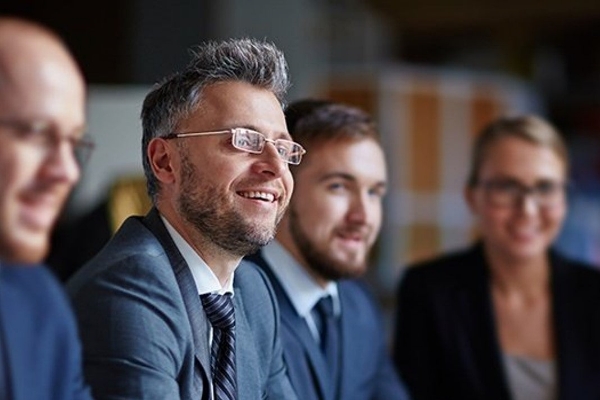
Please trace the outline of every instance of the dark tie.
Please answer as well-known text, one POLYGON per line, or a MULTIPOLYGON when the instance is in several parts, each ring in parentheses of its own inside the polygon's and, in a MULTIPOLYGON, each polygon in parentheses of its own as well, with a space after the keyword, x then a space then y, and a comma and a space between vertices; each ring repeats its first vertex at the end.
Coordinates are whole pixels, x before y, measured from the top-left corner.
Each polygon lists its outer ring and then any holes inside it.
POLYGON ((2 339, 0 336, 0 400, 4 400, 9 398, 8 393, 8 386, 7 388, 8 380, 6 374, 6 370, 8 369, 5 365, 4 349, 2 347, 2 339))
POLYGON ((216 400, 232 400, 237 399, 236 380, 235 345, 235 316, 232 298, 230 294, 222 295, 212 293, 200 295, 207 316, 213 328, 213 338, 211 350, 211 360, 213 379, 214 394, 216 400))
POLYGON ((321 348, 324 354, 334 382, 337 378, 340 354, 340 337, 339 328, 333 307, 332 296, 328 295, 321 298, 314 308, 315 309, 317 318, 315 320, 320 333, 321 348))

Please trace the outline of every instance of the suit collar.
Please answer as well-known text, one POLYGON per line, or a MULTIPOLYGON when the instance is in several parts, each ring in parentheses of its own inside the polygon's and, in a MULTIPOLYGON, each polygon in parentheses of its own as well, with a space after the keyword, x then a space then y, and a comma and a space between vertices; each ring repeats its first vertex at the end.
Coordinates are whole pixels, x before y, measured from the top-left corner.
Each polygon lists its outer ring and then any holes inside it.
POLYGON ((257 357, 254 348, 256 344, 252 335, 252 329, 244 311, 245 310, 243 290, 239 285, 234 285, 236 294, 233 298, 235 310, 236 328, 236 371, 238 386, 238 399, 243 400, 247 399, 251 393, 259 393, 261 389, 251 387, 259 385, 260 379, 257 367, 257 357), (244 382, 244 387, 245 391, 239 391, 240 382, 244 382))
POLYGON ((451 301, 457 304, 457 315, 458 319, 455 341, 459 346, 465 348, 461 353, 466 357, 473 357, 467 364, 473 367, 472 376, 480 376, 481 393, 488 392, 490 387, 497 388, 496 393, 498 399, 509 399, 510 395, 504 372, 501 350, 499 344, 490 289, 489 269, 484 255, 482 243, 476 243, 467 254, 461 266, 461 275, 455 280, 456 290, 449 291, 456 298, 451 301))
MULTIPOLYGON (((313 372, 320 395, 320 399, 333 399, 333 393, 327 393, 330 389, 328 368, 324 357, 307 324, 305 319, 297 312, 281 283, 263 256, 262 251, 247 257, 247 259, 253 262, 261 268, 268 276, 278 300, 281 321, 287 333, 296 338, 294 342, 301 343, 305 355, 309 365, 313 372)), ((305 385, 305 382, 293 382, 293 383, 305 385)))
POLYGON ((321 287, 315 281, 298 261, 277 241, 274 240, 260 250, 260 256, 265 260, 265 264, 278 266, 271 271, 287 294, 295 294, 292 296, 288 296, 296 312, 303 317, 307 317, 310 313, 317 302, 324 296, 331 295, 334 300, 334 309, 339 316, 339 304, 337 286, 336 282, 330 282, 326 288, 321 287))
POLYGON ((193 277, 197 290, 198 294, 217 292, 221 294, 226 293, 233 293, 233 285, 234 273, 232 273, 226 285, 222 287, 220 282, 212 270, 204 260, 170 223, 164 216, 160 215, 161 220, 182 257, 185 261, 193 277))
MULTIPOLYGON (((585 283, 576 278, 577 274, 577 268, 585 268, 580 266, 573 266, 556 252, 550 251, 551 269, 552 306, 556 348, 557 358, 558 399, 586 397, 592 394, 586 392, 590 387, 591 381, 595 381, 597 377, 591 377, 585 366, 584 355, 594 351, 598 353, 597 339, 582 340, 581 334, 585 332, 592 334, 597 331, 595 324, 597 319, 596 314, 587 314, 594 308, 589 303, 589 298, 585 296, 585 283)), ((591 387, 596 387, 595 382, 591 387)))
POLYGON ((207 320, 190 269, 180 253, 164 225, 156 208, 152 208, 142 222, 155 236, 162 246, 174 271, 177 282, 181 292, 191 326, 194 343, 196 357, 203 369, 206 378, 211 377, 210 350, 208 344, 208 335, 209 329, 207 320))

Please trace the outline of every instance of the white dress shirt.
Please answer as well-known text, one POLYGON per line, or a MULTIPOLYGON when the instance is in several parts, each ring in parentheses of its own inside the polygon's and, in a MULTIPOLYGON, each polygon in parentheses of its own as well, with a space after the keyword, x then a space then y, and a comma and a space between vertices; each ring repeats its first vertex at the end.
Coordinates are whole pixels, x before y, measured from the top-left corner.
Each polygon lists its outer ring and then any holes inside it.
POLYGON ((319 342, 320 338, 317 327, 311 313, 312 309, 321 298, 331 294, 333 300, 334 314, 339 317, 341 310, 338 293, 337 284, 332 281, 327 284, 325 288, 321 287, 311 276, 282 245, 274 240, 262 248, 262 255, 269 264, 290 299, 293 306, 296 311, 306 322, 315 340, 319 342))

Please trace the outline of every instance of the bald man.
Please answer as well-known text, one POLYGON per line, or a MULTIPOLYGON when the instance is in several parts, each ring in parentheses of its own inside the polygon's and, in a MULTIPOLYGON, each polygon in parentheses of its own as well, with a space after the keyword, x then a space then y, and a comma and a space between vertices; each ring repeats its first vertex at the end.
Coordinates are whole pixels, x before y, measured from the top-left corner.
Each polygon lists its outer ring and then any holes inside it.
POLYGON ((83 383, 81 352, 76 326, 67 300, 60 286, 50 273, 39 264, 48 251, 50 232, 70 191, 80 176, 80 163, 91 146, 83 137, 85 122, 85 83, 79 68, 60 39, 46 28, 25 20, 0 17, 0 399, 27 400, 57 399, 90 399, 89 389, 83 383))

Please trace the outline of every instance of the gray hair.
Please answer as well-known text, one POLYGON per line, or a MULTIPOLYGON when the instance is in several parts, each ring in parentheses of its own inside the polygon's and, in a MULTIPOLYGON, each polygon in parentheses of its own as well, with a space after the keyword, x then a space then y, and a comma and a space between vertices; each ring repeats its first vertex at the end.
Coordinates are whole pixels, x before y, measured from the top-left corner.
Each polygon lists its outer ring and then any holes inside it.
POLYGON ((147 149, 151 139, 173 133, 179 122, 188 116, 200 106, 203 90, 210 85, 221 82, 234 81, 245 82, 273 93, 283 108, 285 95, 289 87, 288 67, 282 52, 271 43, 254 39, 244 38, 217 42, 213 41, 207 42, 191 49, 192 59, 185 69, 166 78, 155 86, 144 100, 141 115, 143 131, 142 144, 142 158, 148 193, 154 203, 159 187, 159 183, 154 175, 147 157, 147 149))

